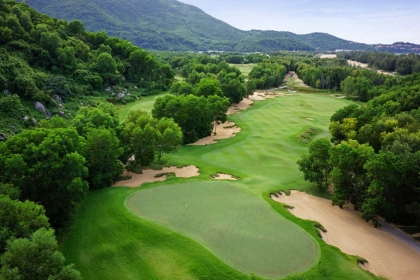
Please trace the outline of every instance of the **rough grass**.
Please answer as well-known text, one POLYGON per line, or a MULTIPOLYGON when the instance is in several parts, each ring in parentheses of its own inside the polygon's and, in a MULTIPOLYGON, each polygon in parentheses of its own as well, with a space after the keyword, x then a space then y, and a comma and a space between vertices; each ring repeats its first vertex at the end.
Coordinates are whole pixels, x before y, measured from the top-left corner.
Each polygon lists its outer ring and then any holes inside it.
MULTIPOLYGON (((319 192, 316 187, 304 181, 296 165, 296 160, 307 151, 307 145, 296 141, 296 136, 309 123, 298 116, 307 115, 314 119, 310 126, 323 132, 316 137, 327 137, 329 118, 335 111, 352 102, 327 96, 297 94, 296 96, 257 101, 253 108, 234 115, 230 118, 242 129, 236 137, 205 146, 185 146, 170 155, 167 165, 181 166, 194 164, 200 168, 200 176, 194 179, 170 178, 163 183, 145 184, 142 189, 166 186, 165 192, 168 201, 161 204, 153 203, 143 211, 167 211, 167 217, 174 217, 173 206, 168 208, 166 204, 178 203, 186 195, 197 202, 182 202, 181 208, 190 203, 199 205, 198 200, 216 197, 213 202, 207 201, 209 212, 199 209, 190 226, 195 227, 196 220, 200 221, 199 213, 203 213, 202 220, 212 219, 214 228, 215 238, 224 234, 235 235, 241 230, 240 226, 232 227, 230 231, 216 231, 226 223, 225 207, 241 205, 235 198, 226 199, 225 194, 218 191, 204 190, 197 197, 184 191, 176 192, 181 183, 197 187, 207 186, 210 175, 220 172, 240 176, 240 181, 222 185, 236 186, 243 196, 247 194, 245 201, 253 201, 265 215, 263 219, 248 219, 242 215, 260 215, 260 213, 236 211, 230 216, 232 224, 241 223, 239 218, 264 225, 259 230, 275 237, 277 233, 272 233, 270 227, 283 216, 310 234, 319 244, 321 252, 320 260, 308 271, 298 274, 303 279, 376 279, 371 274, 361 269, 357 264, 357 257, 342 254, 339 249, 328 245, 318 237, 314 222, 301 220, 293 216, 283 206, 269 198, 269 192, 277 192, 280 188, 286 192, 291 189, 301 190, 326 197, 326 192, 319 192), (313 107, 300 106, 306 102, 313 107)), ((190 238, 180 234, 181 230, 169 223, 182 224, 179 220, 167 220, 165 226, 160 226, 166 221, 150 222, 128 211, 124 205, 125 198, 139 190, 122 188, 111 188, 95 192, 83 203, 76 218, 73 229, 62 245, 62 250, 69 261, 74 263, 86 279, 249 279, 249 273, 245 274, 227 264, 227 257, 217 251, 218 244, 214 244, 195 236, 191 232, 187 233, 190 238)), ((279 238, 273 238, 271 245, 281 253, 282 247, 279 238)), ((271 262, 268 252, 261 262, 271 262)), ((276 227, 279 231, 289 232, 288 227, 276 227)), ((225 246, 232 251, 235 240, 225 246)), ((248 230, 253 226, 245 223, 242 227, 248 230)), ((239 259, 243 258, 243 252, 235 255, 239 259)), ((230 264, 240 267, 233 260, 229 260, 230 264)), ((250 248, 256 244, 249 243, 244 245, 250 248)), ((288 234, 284 239, 291 238, 288 234)))
POLYGON ((301 270, 305 270, 317 262, 319 255, 318 244, 305 232, 281 216, 274 213, 270 207, 261 200, 241 190, 231 183, 201 181, 174 185, 165 185, 141 191, 133 195, 127 200, 127 204, 130 209, 142 217, 170 227, 176 231, 200 241, 213 252, 236 268, 247 273, 254 273, 268 277, 280 277, 301 270))

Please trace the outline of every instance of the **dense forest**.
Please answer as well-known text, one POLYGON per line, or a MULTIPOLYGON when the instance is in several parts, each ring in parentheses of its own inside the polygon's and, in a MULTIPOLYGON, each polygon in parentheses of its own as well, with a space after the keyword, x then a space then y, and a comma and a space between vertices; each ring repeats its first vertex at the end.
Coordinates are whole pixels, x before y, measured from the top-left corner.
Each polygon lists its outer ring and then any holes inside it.
POLYGON ((383 217, 386 221, 409 225, 420 225, 420 205, 419 194, 420 175, 419 133, 420 127, 419 96, 420 74, 413 74, 403 77, 393 77, 383 84, 375 86, 368 91, 375 93, 375 97, 368 102, 365 106, 351 105, 339 110, 331 117, 330 130, 332 137, 333 147, 327 139, 317 139, 309 146, 309 154, 302 157, 298 162, 299 167, 307 180, 317 183, 320 188, 324 185, 330 183, 334 186, 333 203, 341 206, 350 201, 355 208, 361 211, 361 217, 367 221, 372 220, 375 226, 379 226, 379 217, 383 217))
POLYGON ((85 31, 83 24, 79 21, 66 22, 40 14, 24 3, 0 0, 0 173, 0 232, 0 279, 81 279, 80 273, 71 265, 67 265, 59 250, 54 230, 61 232, 66 226, 76 207, 92 190, 110 186, 121 174, 125 165, 137 169, 161 158, 163 154, 171 151, 181 144, 183 138, 181 129, 172 119, 162 118, 156 119, 141 111, 132 111, 124 123, 120 124, 114 103, 134 100, 143 94, 168 89, 172 85, 174 73, 169 65, 162 63, 149 53, 122 39, 107 36, 104 32, 94 33, 85 31), (89 104, 82 104, 87 97, 93 97, 89 104), (108 103, 96 103, 94 97, 108 103))
POLYGON ((261 52, 284 50, 314 51, 343 49, 352 50, 373 50, 373 46, 351 42, 323 33, 315 33, 304 35, 299 35, 289 32, 265 31, 258 30, 242 31, 212 17, 196 7, 173 0, 141 0, 133 2, 128 0, 117 1, 101 1, 97 0, 89 1, 73 0, 64 2, 56 0, 28 0, 25 2, 38 10, 51 16, 71 21, 77 19, 83 21, 87 29, 93 31, 105 31, 112 36, 116 36, 129 40, 139 47, 151 50, 168 50, 183 51, 187 50, 202 51, 214 50, 218 51, 261 52))

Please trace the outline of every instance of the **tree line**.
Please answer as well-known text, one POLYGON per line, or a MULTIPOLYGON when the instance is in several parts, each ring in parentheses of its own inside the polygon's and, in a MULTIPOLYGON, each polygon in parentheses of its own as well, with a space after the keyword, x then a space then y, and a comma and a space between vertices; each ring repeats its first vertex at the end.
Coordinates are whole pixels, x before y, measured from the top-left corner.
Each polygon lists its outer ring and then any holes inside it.
POLYGON ((396 72, 401 75, 407 75, 416 73, 420 73, 420 55, 416 54, 401 54, 397 55, 392 53, 388 53, 367 51, 362 52, 360 51, 354 51, 348 52, 339 53, 338 57, 348 60, 352 60, 368 64, 370 68, 383 70, 392 72, 396 72))
POLYGON ((367 221, 372 221, 376 227, 379 222, 379 217, 383 217, 387 221, 410 225, 414 224, 420 225, 420 195, 418 187, 420 183, 420 143, 419 139, 420 123, 420 116, 419 112, 420 100, 419 90, 420 74, 415 74, 400 78, 394 78, 389 82, 374 89, 377 95, 364 106, 359 106, 355 104, 340 109, 331 117, 330 130, 333 146, 328 139, 318 139, 309 145, 309 155, 304 155, 298 162, 299 169, 303 172, 306 180, 317 183, 319 188, 331 183, 335 189, 331 199, 333 203, 341 207, 348 202, 352 203, 356 209, 361 211, 361 217, 367 221))

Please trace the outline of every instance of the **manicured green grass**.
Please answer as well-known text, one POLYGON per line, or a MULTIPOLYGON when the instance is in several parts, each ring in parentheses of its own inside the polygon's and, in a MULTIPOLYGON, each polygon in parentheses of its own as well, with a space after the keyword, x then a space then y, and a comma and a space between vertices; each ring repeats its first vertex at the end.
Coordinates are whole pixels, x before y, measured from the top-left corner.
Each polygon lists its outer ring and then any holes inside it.
POLYGON ((247 276, 235 270, 196 242, 189 238, 151 222, 146 221, 127 210, 124 203, 127 197, 138 190, 126 188, 107 188, 93 193, 85 200, 79 209, 77 219, 70 233, 60 247, 68 262, 74 263, 85 279, 111 279, 222 279, 246 279, 247 276))
POLYGON ((308 128, 314 128, 321 132, 315 137, 328 137, 329 118, 335 111, 352 102, 327 96, 304 94, 293 96, 257 101, 253 108, 234 115, 229 118, 243 129, 236 137, 220 141, 216 144, 205 146, 185 146, 168 156, 168 165, 198 165, 201 174, 198 178, 187 179, 169 178, 163 183, 147 184, 140 189, 148 189, 139 193, 137 189, 111 188, 95 192, 81 205, 72 230, 62 245, 62 250, 68 261, 76 264, 86 279, 248 279, 250 270, 262 275, 271 276, 300 270, 314 260, 316 265, 301 274, 299 279, 374 279, 376 278, 356 265, 356 258, 342 254, 337 248, 325 244, 318 236, 313 222, 300 220, 292 215, 281 205, 268 198, 268 193, 272 191, 294 189, 302 190, 326 197, 326 192, 319 192, 315 186, 304 181, 296 165, 296 160, 307 151, 307 145, 298 141, 297 136, 308 128), (321 254, 319 262, 316 257, 308 261, 313 248, 296 252, 306 257, 299 261, 290 249, 284 250, 281 242, 298 243, 308 236, 283 220, 282 216, 296 224, 311 235, 318 244, 321 254), (208 178, 217 172, 221 172, 239 177, 239 181, 228 183, 217 183, 208 178), (266 252, 261 260, 256 260, 253 268, 253 253, 262 257, 259 246, 265 248, 266 252), (124 202, 128 196, 128 205, 141 216, 135 215, 126 208, 124 202), (282 272, 271 270, 273 260, 277 262, 282 272), (254 234, 261 234, 261 239, 256 244, 254 234), (188 207, 195 210, 181 215, 188 207), (310 117, 313 121, 304 120, 301 116, 310 117))
POLYGON ((261 200, 239 189, 235 183, 203 181, 172 185, 165 185, 141 191, 129 197, 127 203, 130 210, 147 219, 165 225, 174 230, 201 242, 212 251, 234 267, 249 274, 254 272, 258 275, 269 277, 280 277, 301 270, 306 270, 317 262, 319 257, 319 248, 315 240, 303 230, 274 212, 269 206, 261 200))
POLYGON ((246 78, 250 75, 249 74, 252 70, 257 64, 231 64, 229 65, 237 67, 246 78))
POLYGON ((157 98, 162 97, 167 94, 169 93, 165 92, 165 93, 161 93, 156 95, 145 96, 134 102, 129 103, 125 105, 118 105, 119 110, 118 108, 119 117, 121 122, 125 120, 129 112, 129 111, 134 110, 140 109, 142 110, 150 113, 157 98))
POLYGON ((240 177, 246 189, 259 197, 264 191, 272 191, 282 189, 295 189, 316 192, 312 185, 305 182, 297 167, 296 162, 302 154, 306 153, 308 145, 298 141, 297 136, 309 127, 314 128, 321 132, 315 137, 329 137, 328 126, 330 117, 336 110, 352 102, 327 96, 308 94, 299 94, 295 96, 278 97, 264 101, 256 101, 252 109, 235 114, 230 117, 243 130, 233 138, 220 141, 216 144, 201 147, 193 146, 186 146, 171 155, 168 164, 181 166, 189 164, 197 165, 205 177, 218 172, 222 172, 240 177), (310 117, 313 121, 300 118, 301 116, 310 117), (306 104, 311 106, 300 106, 306 104))

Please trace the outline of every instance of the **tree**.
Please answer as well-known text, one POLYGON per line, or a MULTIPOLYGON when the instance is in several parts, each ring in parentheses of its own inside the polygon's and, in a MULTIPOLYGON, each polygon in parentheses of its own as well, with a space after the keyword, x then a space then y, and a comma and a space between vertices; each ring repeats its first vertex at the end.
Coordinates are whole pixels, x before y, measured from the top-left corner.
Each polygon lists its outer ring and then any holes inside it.
POLYGON ((194 142, 201 138, 211 135, 213 117, 210 104, 206 98, 192 95, 178 95, 180 96, 167 95, 167 96, 159 98, 155 102, 152 114, 154 118, 159 119, 164 117, 169 118, 173 118, 176 123, 181 127, 184 137, 183 141, 185 144, 194 142))
POLYGON ((313 141, 309 146, 309 155, 302 155, 300 159, 297 162, 300 171, 304 173, 304 180, 317 183, 318 188, 321 189, 323 184, 328 185, 329 174, 332 168, 329 162, 329 155, 331 147, 331 144, 329 140, 325 138, 321 138, 313 141))
POLYGON ((195 93, 196 96, 203 96, 207 98, 208 97, 213 95, 222 96, 223 96, 223 92, 222 91, 220 82, 217 80, 209 78, 204 78, 200 80, 200 81, 197 85, 197 87, 195 93))
POLYGON ((365 193, 369 183, 364 166, 367 161, 374 155, 374 149, 367 144, 360 144, 354 140, 350 140, 347 142, 344 141, 340 144, 331 148, 330 164, 333 168, 331 172, 331 181, 334 185, 334 193, 331 198, 333 204, 342 207, 346 202, 350 202, 354 205, 356 209, 360 209, 365 197, 365 193))
POLYGON ((87 134, 86 152, 85 155, 89 172, 88 180, 90 188, 97 189, 111 186, 114 181, 118 178, 123 171, 124 167, 118 158, 123 153, 123 149, 120 145, 118 138, 116 136, 114 131, 102 128, 100 129, 91 129, 87 134))
POLYGON ((229 99, 215 95, 211 95, 207 99, 210 105, 213 118, 213 130, 212 128, 213 133, 217 133, 216 128, 218 123, 224 123, 227 119, 227 114, 226 114, 229 107, 229 99))
POLYGON ((172 118, 161 118, 156 125, 156 142, 157 160, 161 160, 163 153, 168 153, 176 149, 182 142, 183 137, 181 129, 174 121, 172 118))
POLYGON ((24 280, 59 279, 75 280, 82 279, 80 273, 71 265, 65 266, 65 259, 62 254, 58 251, 58 245, 53 230, 42 228, 35 232, 28 238, 21 238, 10 241, 6 247, 6 251, 0 259, 2 266, 0 270, 0 278, 5 280, 20 279, 24 280))
POLYGON ((0 176, 0 182, 12 184, 21 190, 22 198, 37 202, 44 206, 51 223, 55 227, 61 227, 68 219, 77 204, 81 202, 87 194, 88 184, 85 180, 89 172, 85 166, 86 159, 82 156, 85 146, 85 140, 78 135, 77 131, 73 128, 45 129, 41 128, 33 130, 26 130, 7 140, 0 148, 0 165, 2 172, 0 176))
POLYGON ((11 239, 16 238, 29 238, 32 233, 41 228, 49 228, 48 218, 45 215, 45 211, 42 206, 30 201, 21 202, 16 200, 12 200, 9 196, 0 194, 0 222, 1 226, 0 231, 0 255, 3 254, 6 247, 6 242, 11 239))
POLYGON ((86 107, 80 108, 73 121, 73 125, 81 136, 86 136, 88 132, 92 129, 99 129, 101 128, 109 130, 113 130, 118 135, 121 129, 118 117, 116 112, 114 108, 110 108, 108 104, 102 103, 97 107, 92 108, 86 107))

